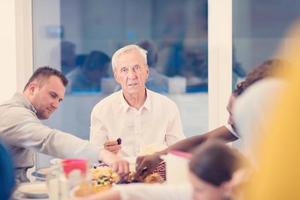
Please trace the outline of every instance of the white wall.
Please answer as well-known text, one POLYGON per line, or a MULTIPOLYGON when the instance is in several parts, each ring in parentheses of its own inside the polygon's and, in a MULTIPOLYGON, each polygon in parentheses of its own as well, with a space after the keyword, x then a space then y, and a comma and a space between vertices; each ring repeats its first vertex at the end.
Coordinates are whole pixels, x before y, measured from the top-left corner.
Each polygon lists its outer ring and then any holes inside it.
POLYGON ((22 91, 25 84, 32 73, 32 34, 31 27, 32 29, 31 20, 31 0, 0 0, 0 23, 1 27, 0 36, 0 55, 1 60, 0 75, 0 103, 8 99, 17 91, 22 91))
POLYGON ((21 0, 23 1, 15 0, 16 7, 15 11, 16 21, 16 47, 17 45, 16 52, 16 62, 17 84, 17 90, 22 91, 29 78, 32 74, 33 70, 32 41, 32 11, 31 0, 21 0))
POLYGON ((0 102, 10 98, 17 88, 16 65, 16 44, 15 13, 15 1, 11 0, 0 0, 0 25, 1 29, 0 34, 0 50, 1 64, 0 71, 1 69, 0 78, 0 102))
POLYGON ((260 64, 265 60, 269 58, 273 58, 288 27, 289 27, 290 23, 300 16, 300 1, 294 0, 273 0, 271 4, 270 1, 252 0, 248 0, 244 1, 233 1, 233 36, 235 52, 235 56, 238 62, 242 63, 242 67, 248 71, 259 64, 260 64), (291 5, 287 12, 283 9, 287 5, 291 5))

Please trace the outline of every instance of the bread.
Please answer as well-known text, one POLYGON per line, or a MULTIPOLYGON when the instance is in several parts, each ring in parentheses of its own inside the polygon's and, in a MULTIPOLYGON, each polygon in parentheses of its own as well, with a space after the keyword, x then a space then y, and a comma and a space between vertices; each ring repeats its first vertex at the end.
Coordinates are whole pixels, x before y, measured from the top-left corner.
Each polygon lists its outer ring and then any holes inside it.
POLYGON ((164 181, 164 179, 157 173, 152 173, 145 177, 144 182, 145 183, 163 183, 164 181))
POLYGON ((75 197, 82 197, 90 195, 101 192, 105 191, 111 188, 113 186, 109 185, 104 186, 102 185, 97 185, 97 186, 86 183, 82 183, 75 191, 74 194, 75 197))

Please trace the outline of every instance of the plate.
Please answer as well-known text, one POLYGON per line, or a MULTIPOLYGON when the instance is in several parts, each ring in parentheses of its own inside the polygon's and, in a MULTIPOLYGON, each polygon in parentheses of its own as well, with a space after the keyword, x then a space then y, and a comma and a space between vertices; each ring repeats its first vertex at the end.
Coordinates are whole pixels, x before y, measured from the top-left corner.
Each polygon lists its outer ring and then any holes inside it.
POLYGON ((47 198, 48 196, 48 191, 46 183, 42 182, 35 182, 33 183, 24 183, 19 185, 17 189, 17 191, 25 196, 25 197, 30 198, 47 198))
POLYGON ((84 199, 85 198, 93 196, 99 194, 99 193, 107 191, 113 187, 112 185, 104 186, 96 188, 98 189, 94 188, 92 189, 93 186, 89 185, 90 186, 86 185, 87 186, 77 186, 72 189, 70 193, 71 199, 82 198, 84 199), (81 190, 80 195, 76 194, 77 192, 78 194, 79 190, 81 190))

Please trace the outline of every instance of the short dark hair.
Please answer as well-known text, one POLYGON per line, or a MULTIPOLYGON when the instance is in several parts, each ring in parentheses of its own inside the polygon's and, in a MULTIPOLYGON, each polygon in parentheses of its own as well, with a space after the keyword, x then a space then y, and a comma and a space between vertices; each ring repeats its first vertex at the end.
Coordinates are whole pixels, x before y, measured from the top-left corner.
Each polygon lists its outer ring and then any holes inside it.
POLYGON ((267 77, 275 77, 278 71, 282 70, 282 68, 286 67, 290 64, 286 61, 281 59, 270 59, 263 62, 263 63, 254 68, 247 74, 246 79, 238 84, 237 85, 236 89, 233 92, 234 95, 237 96, 241 95, 247 88, 256 82, 263 79, 267 77))
POLYGON ((219 186, 223 183, 230 180, 235 172, 241 167, 240 162, 240 158, 239 153, 227 146, 224 142, 217 140, 212 140, 205 143, 196 149, 191 160, 189 164, 189 168, 192 173, 202 180, 211 184, 215 186, 219 186))
POLYGON ((49 66, 45 66, 43 67, 39 67, 33 74, 30 78, 26 85, 25 84, 24 91, 29 85, 29 84, 35 80, 40 79, 47 79, 51 76, 55 76, 59 78, 65 87, 67 86, 68 82, 68 81, 64 74, 63 74, 59 71, 53 68, 47 67, 49 66))

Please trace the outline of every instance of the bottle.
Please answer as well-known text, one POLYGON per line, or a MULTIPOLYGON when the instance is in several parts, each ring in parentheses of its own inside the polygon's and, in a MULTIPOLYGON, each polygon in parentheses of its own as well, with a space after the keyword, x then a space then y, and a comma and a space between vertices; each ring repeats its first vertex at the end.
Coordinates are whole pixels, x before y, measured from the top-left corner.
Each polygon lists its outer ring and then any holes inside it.
POLYGON ((62 171, 60 164, 55 164, 57 165, 52 166, 50 172, 47 176, 47 182, 48 190, 49 200, 68 200, 69 198, 69 191, 68 184, 67 180, 62 171))

